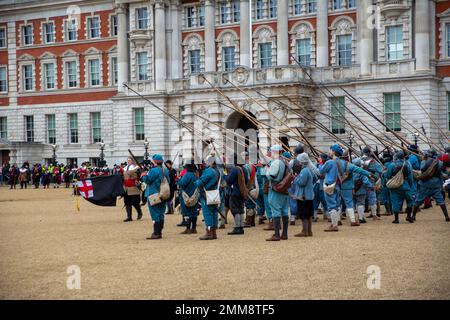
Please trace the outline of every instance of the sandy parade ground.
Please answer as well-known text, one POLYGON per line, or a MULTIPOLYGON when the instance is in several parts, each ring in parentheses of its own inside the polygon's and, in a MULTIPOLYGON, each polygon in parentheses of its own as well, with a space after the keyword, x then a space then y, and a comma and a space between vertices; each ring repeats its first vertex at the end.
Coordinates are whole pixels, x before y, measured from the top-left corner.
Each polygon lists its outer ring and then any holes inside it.
POLYGON ((401 215, 401 225, 393 225, 390 217, 383 217, 383 221, 371 221, 361 227, 350 228, 346 220, 338 233, 323 233, 327 224, 322 219, 313 225, 314 237, 301 239, 292 236, 300 231, 299 222, 289 230, 289 241, 273 242, 264 241, 271 234, 259 226, 247 230, 244 236, 230 236, 226 234, 232 226, 231 216, 227 229, 218 231, 219 240, 214 241, 199 241, 197 237, 205 231, 200 223, 198 235, 179 235, 183 229, 175 226, 181 219, 178 214, 167 216, 162 240, 154 241, 144 240, 151 232, 151 221, 146 207, 144 220, 122 223, 125 216, 122 199, 112 208, 95 206, 80 198, 80 212, 76 211, 75 200, 68 189, 11 190, 0 186, 0 299, 288 299, 450 299, 450 223, 446 223, 439 209, 435 208, 419 213, 417 222, 411 225, 404 221, 405 216, 401 215), (74 267, 79 268, 81 289, 69 289, 66 284, 74 267), (378 280, 367 283, 374 276, 374 269, 378 280))

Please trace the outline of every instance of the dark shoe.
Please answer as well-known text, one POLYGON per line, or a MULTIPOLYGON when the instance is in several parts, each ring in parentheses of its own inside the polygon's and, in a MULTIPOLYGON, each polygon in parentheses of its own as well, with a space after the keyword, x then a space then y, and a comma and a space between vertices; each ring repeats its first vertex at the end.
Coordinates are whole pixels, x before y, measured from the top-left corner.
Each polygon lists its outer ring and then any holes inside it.
POLYGON ((325 228, 324 232, 338 232, 339 230, 337 226, 336 227, 331 225, 326 229, 325 228))
POLYGON ((149 240, 153 240, 162 239, 162 235, 157 235, 153 233, 152 233, 151 237, 148 237, 145 239, 149 240))
POLYGON ((283 235, 279 238, 282 240, 288 240, 288 236, 287 235, 283 236, 283 235))
POLYGON ((267 241, 280 241, 280 237, 275 235, 273 235, 269 238, 265 240, 267 241))
POLYGON ((128 219, 123 220, 123 222, 129 222, 134 221, 130 218, 126 218, 128 219))
POLYGON ((258 220, 258 225, 266 224, 264 222, 264 219, 265 221, 264 217, 259 217, 258 220))
POLYGON ((217 239, 217 233, 216 232, 217 228, 213 227, 215 228, 212 228, 212 235, 213 239, 217 239))
POLYGON ((360 223, 358 222, 351 222, 350 226, 353 227, 360 226, 360 223))
POLYGON ((342 226, 342 222, 339 220, 338 222, 338 226, 342 226))
POLYGON ((212 230, 207 229, 206 232, 206 234, 205 235, 200 237, 199 239, 202 240, 212 240, 214 239, 213 236, 212 230))
POLYGON ((244 234, 244 229, 239 227, 236 227, 235 229, 234 227, 232 231, 227 234, 229 235, 240 235, 244 234))
POLYGON ((191 229, 190 228, 186 228, 185 230, 180 233, 181 234, 191 234, 191 229))
POLYGON ((220 225, 218 229, 224 229, 227 227, 224 225, 220 225))
POLYGON ((363 218, 364 219, 359 219, 359 223, 362 224, 364 224, 368 222, 363 218))

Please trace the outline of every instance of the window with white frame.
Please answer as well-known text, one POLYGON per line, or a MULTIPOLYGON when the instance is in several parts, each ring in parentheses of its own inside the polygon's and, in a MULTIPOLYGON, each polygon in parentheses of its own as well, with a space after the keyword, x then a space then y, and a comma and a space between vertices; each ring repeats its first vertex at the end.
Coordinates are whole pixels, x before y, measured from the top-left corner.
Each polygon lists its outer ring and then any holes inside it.
POLYGON ((52 22, 47 22, 42 25, 42 30, 44 42, 46 44, 55 42, 55 36, 54 31, 55 33, 54 27, 54 23, 52 22))
POLYGON ((55 114, 48 114, 47 116, 46 114, 47 133, 47 143, 51 144, 55 144, 56 142, 56 127, 55 114))
POLYGON ((446 26, 446 45, 447 57, 450 58, 450 23, 447 23, 446 26))
POLYGON ((6 38, 6 28, 2 27, 1 29, 0 27, 0 48, 6 48, 7 43, 6 38))
POLYGON ((0 92, 4 93, 7 92, 7 67, 5 66, 0 66, 0 92))
POLYGON ((22 39, 22 45, 32 45, 33 43, 33 34, 32 25, 26 25, 21 27, 22 39))
POLYGON ((144 122, 144 108, 135 108, 133 109, 134 117, 134 135, 135 141, 141 141, 145 139, 144 122))
POLYGON ((32 64, 28 64, 26 65, 22 65, 22 70, 23 82, 22 80, 23 90, 25 91, 29 91, 33 90, 33 68, 32 64))
POLYGON ((34 142, 34 116, 30 115, 24 117, 25 125, 25 141, 28 142, 34 142))
POLYGON ((92 143, 97 143, 102 142, 101 129, 101 113, 99 112, 95 112, 91 113, 91 130, 92 130, 91 134, 92 138, 92 143))
POLYGON ((232 15, 233 19, 232 19, 235 23, 240 21, 240 1, 233 0, 232 3, 232 15))
POLYGON ((75 19, 73 19, 65 21, 65 37, 67 41, 73 41, 77 40, 77 23, 75 19))
POLYGON ((53 63, 44 63, 43 65, 44 73, 43 71, 44 77, 43 76, 44 83, 44 87, 46 90, 55 88, 55 64, 53 63))
POLYGON ((223 47, 223 59, 224 71, 230 71, 234 70, 235 66, 235 47, 233 46, 229 47, 223 47))
POLYGON ((100 18, 98 17, 91 17, 87 19, 88 23, 88 38, 91 39, 99 38, 100 36, 100 18))
POLYGON ((404 59, 403 58, 403 26, 392 26, 386 28, 387 37, 387 41, 388 61, 404 59))
POLYGON ((75 61, 66 61, 65 63, 66 87, 70 88, 74 88, 77 87, 77 62, 75 61))
POLYGON ((7 139, 7 117, 0 117, 0 138, 3 139, 7 139))
POLYGON ((341 66, 351 66, 352 62, 352 35, 341 35, 337 36, 337 45, 338 65, 341 66))
POLYGON ((111 15, 110 18, 110 36, 115 37, 113 36, 117 36, 118 32, 118 20, 117 15, 111 15))
POLYGON ((259 59, 259 64, 260 68, 267 68, 272 66, 272 43, 260 43, 259 45, 258 43, 259 59))
POLYGON ((113 85, 117 85, 118 81, 118 74, 117 61, 117 57, 111 57, 110 71, 111 79, 111 84, 113 85))
POLYGON ((386 131, 392 130, 397 132, 401 131, 401 97, 400 93, 384 93, 384 106, 385 124, 387 127, 386 131))
POLYGON ((137 16, 136 23, 137 23, 136 26, 137 29, 147 29, 148 27, 148 11, 147 7, 136 8, 136 18, 137 16))
POLYGON ((200 5, 198 8, 198 25, 201 27, 205 25, 205 9, 203 5, 200 5))
POLYGON ((269 18, 276 18, 277 16, 277 0, 269 0, 269 18))
POLYGON ((307 5, 306 7, 307 13, 315 13, 317 10, 317 0, 307 0, 307 5))
POLYGON ((333 10, 337 10, 345 8, 343 6, 343 0, 333 0, 333 10))
POLYGON ((72 114, 68 114, 69 130, 69 142, 73 144, 77 144, 78 142, 78 114, 76 113, 70 113, 72 114))
POLYGON ((349 9, 356 8, 356 0, 348 0, 348 7, 349 9))
POLYGON ((256 19, 259 20, 264 18, 264 1, 262 0, 256 0, 256 19))
POLYGON ((293 9, 294 15, 300 15, 302 12, 302 0, 294 0, 293 3, 293 9))
POLYGON ((88 62, 89 82, 90 86, 99 86, 100 84, 100 60, 98 59, 89 59, 88 62))
POLYGON ((186 23, 188 28, 196 27, 195 18, 195 7, 186 7, 186 23))
POLYGON ((147 52, 139 52, 137 53, 136 53, 137 73, 137 79, 141 81, 146 80, 148 80, 147 67, 148 62, 147 61, 147 52))
POLYGON ((309 67, 311 64, 311 39, 307 38, 309 39, 299 39, 296 41, 297 49, 297 58, 299 62, 302 66, 309 67))
POLYGON ((219 11, 220 9, 220 22, 221 24, 225 24, 228 23, 228 12, 227 3, 225 2, 220 2, 219 11))
POLYGON ((200 73, 201 71, 201 64, 200 53, 201 53, 199 49, 195 49, 197 50, 189 50, 189 61, 190 73, 193 74, 200 73))
POLYGON ((331 106, 330 110, 331 122, 331 129, 334 134, 345 134, 345 97, 334 97, 330 99, 331 106))

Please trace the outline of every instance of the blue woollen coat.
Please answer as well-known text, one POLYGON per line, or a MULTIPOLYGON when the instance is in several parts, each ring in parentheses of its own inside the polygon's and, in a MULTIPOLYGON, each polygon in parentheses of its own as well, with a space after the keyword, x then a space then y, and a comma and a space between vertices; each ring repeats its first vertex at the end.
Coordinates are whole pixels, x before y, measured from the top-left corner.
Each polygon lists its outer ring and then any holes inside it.
POLYGON ((405 168, 406 176, 404 182, 402 186, 396 189, 389 189, 392 207, 393 212, 399 212, 405 200, 408 208, 412 207, 413 202, 411 190, 413 183, 414 182, 410 163, 404 160, 399 159, 392 162, 385 165, 387 169, 386 176, 386 181, 394 177, 397 170, 405 164, 406 170, 405 168))
MULTIPOLYGON (((219 182, 220 174, 219 170, 209 167, 203 170, 201 177, 196 181, 196 185, 201 191, 206 190, 213 190, 217 188, 219 182)), ((203 192, 201 192, 200 198, 200 202, 205 222, 205 225, 209 228, 217 227, 218 223, 218 205, 207 205, 203 192)))
MULTIPOLYGON (((150 170, 147 174, 140 179, 147 184, 144 196, 147 197, 153 194, 160 192, 160 188, 162 180, 162 176, 163 172, 168 182, 169 182, 169 172, 165 167, 164 170, 160 164, 150 170)), ((166 210, 167 206, 167 201, 160 201, 162 202, 153 206, 150 206, 150 202, 148 202, 148 206, 152 220, 155 222, 160 222, 158 221, 164 220, 164 214, 166 210)))
MULTIPOLYGON (((272 187, 269 190, 268 201, 271 209, 272 217, 277 218, 289 215, 289 196, 286 194, 284 194, 274 191, 272 187)), ((276 159, 271 162, 270 168, 267 174, 267 178, 269 179, 271 186, 279 183, 283 178, 286 166, 284 162, 280 159, 276 159)))
POLYGON ((305 200, 307 201, 314 200, 314 185, 316 181, 312 172, 310 168, 304 167, 301 171, 299 175, 294 179, 293 185, 295 185, 295 189, 294 192, 293 197, 298 200, 305 200))
MULTIPOLYGON (((197 188, 196 183, 197 178, 195 174, 193 172, 187 171, 186 172, 183 176, 178 182, 179 190, 180 194, 184 191, 188 196, 192 196, 197 188)), ((194 217, 192 216, 197 216, 198 212, 198 205, 196 205, 192 207, 187 207, 184 202, 183 198, 181 195, 180 200, 181 209, 183 216, 194 217)))

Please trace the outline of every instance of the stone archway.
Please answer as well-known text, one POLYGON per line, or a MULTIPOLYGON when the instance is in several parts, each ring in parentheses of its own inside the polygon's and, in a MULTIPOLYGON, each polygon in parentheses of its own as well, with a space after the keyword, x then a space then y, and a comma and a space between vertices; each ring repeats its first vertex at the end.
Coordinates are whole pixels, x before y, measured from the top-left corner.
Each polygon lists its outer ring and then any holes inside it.
POLYGON ((235 163, 244 151, 248 152, 250 157, 250 162, 256 163, 258 155, 258 146, 259 142, 258 133, 258 128, 252 120, 252 119, 256 119, 255 115, 251 112, 247 110, 248 116, 236 111, 231 113, 225 122, 225 127, 228 129, 226 135, 225 143, 227 144, 226 153, 227 163, 235 163))

